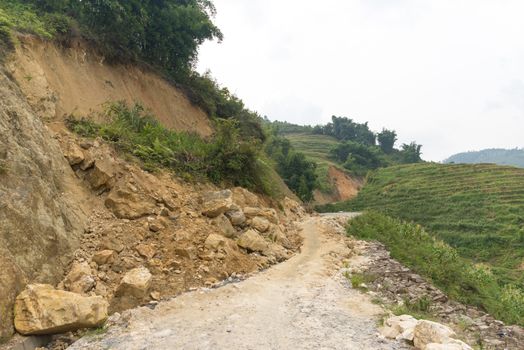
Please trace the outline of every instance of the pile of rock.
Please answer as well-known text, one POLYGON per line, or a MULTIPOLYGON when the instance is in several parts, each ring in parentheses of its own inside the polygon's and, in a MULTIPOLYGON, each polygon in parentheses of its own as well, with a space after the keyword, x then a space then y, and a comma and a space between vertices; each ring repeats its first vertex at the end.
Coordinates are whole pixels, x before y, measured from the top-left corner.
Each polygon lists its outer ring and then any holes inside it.
POLYGON ((418 320, 409 315, 402 315, 388 318, 385 322, 385 324, 381 331, 384 336, 391 339, 404 340, 413 344, 417 349, 424 350, 472 350, 472 348, 461 340, 456 339, 457 335, 452 329, 442 324, 426 320, 418 320))

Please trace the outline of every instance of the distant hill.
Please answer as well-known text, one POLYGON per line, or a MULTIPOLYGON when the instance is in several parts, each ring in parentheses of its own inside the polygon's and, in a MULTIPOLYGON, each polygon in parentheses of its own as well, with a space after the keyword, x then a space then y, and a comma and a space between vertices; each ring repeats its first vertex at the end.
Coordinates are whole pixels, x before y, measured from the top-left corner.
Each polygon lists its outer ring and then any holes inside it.
POLYGON ((468 164, 491 163, 501 165, 509 165, 524 168, 524 149, 485 149, 485 150, 460 153, 452 156, 445 160, 444 163, 464 163, 468 164))

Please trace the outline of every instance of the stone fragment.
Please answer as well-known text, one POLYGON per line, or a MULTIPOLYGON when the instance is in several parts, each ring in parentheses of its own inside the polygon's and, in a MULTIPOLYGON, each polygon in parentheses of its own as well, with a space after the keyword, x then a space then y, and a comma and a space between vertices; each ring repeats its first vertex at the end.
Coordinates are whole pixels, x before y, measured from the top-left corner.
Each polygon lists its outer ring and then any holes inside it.
POLYGON ((92 168, 86 176, 86 179, 91 186, 92 190, 107 190, 112 188, 114 180, 115 173, 114 172, 114 166, 113 162, 107 159, 102 160, 97 160, 92 168))
POLYGON ((111 191, 105 202, 106 207, 112 211, 118 218, 134 220, 154 213, 156 208, 155 202, 147 196, 135 193, 119 188, 111 191))
POLYGON ((144 267, 138 267, 127 272, 122 279, 116 291, 115 296, 119 297, 124 296, 129 296, 140 299, 146 297, 152 282, 152 276, 148 269, 144 267))
POLYGON ((75 262, 72 266, 70 271, 64 279, 63 284, 65 289, 78 294, 86 293, 92 289, 95 285, 95 280, 91 274, 91 268, 87 262, 78 263, 80 262, 75 262))
POLYGON ((266 219, 262 217, 257 216, 252 219, 250 225, 253 228, 262 233, 264 233, 268 231, 270 227, 270 222, 266 219))
POLYGON ((196 255, 196 252, 194 247, 181 247, 175 249, 175 254, 180 257, 188 259, 195 259, 196 255))
POLYGON ((388 318, 385 322, 385 325, 381 331, 382 335, 383 335, 387 338, 400 340, 401 339, 411 341, 413 341, 414 333, 414 329, 418 322, 415 318, 409 315, 402 315, 388 318))
POLYGON ((414 329, 414 339, 413 339, 415 347, 424 350, 428 344, 434 343, 441 344, 445 344, 450 342, 451 338, 455 336, 455 332, 447 326, 431 321, 424 320, 420 320, 417 324, 414 329))
POLYGON ((225 191, 209 192, 203 196, 202 214, 211 218, 214 218, 226 212, 230 209, 233 204, 232 195, 231 191, 227 190, 223 190, 225 191))
POLYGON ((226 246, 227 242, 227 240, 224 236, 216 234, 210 234, 206 240, 204 245, 207 249, 215 251, 226 246))
POLYGON ((71 166, 74 166, 79 164, 83 162, 85 158, 84 154, 82 150, 76 143, 71 141, 72 142, 68 142, 67 146, 65 147, 64 154, 65 157, 68 161, 71 166))
POLYGON ((265 252, 268 248, 268 243, 254 230, 249 230, 242 235, 241 235, 237 242, 238 246, 246 249, 251 252, 265 252))
POLYGON ((228 217, 232 225, 237 226, 243 226, 246 222, 246 217, 243 212, 240 208, 236 208, 231 210, 227 211, 225 215, 228 217))
POLYGON ((92 259, 96 264, 100 266, 113 263, 117 257, 117 253, 113 250, 107 249, 98 252, 93 255, 92 259))
POLYGON ((156 252, 155 248, 153 246, 146 244, 140 244, 136 246, 135 249, 141 256, 147 259, 151 259, 155 256, 156 252))
POLYGON ((15 327, 18 332, 24 335, 41 335, 61 333, 77 330, 83 328, 89 328, 101 326, 108 317, 108 302, 99 296, 91 297, 85 297, 75 293, 57 290, 49 285, 35 284, 33 285, 28 285, 24 291, 16 298, 15 305, 15 327))
POLYGON ((224 237, 233 238, 237 236, 237 232, 233 226, 232 225, 230 221, 226 216, 222 214, 217 217, 212 221, 214 225, 216 225, 224 237))

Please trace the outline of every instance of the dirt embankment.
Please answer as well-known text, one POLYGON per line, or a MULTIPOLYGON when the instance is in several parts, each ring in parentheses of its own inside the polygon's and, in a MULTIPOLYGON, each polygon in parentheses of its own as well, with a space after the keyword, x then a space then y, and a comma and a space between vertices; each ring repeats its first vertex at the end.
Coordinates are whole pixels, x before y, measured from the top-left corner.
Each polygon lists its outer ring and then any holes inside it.
POLYGON ((321 205, 336 202, 349 200, 355 198, 363 185, 363 180, 349 176, 348 174, 334 166, 331 166, 328 171, 328 177, 330 184, 333 189, 333 193, 329 194, 316 190, 314 194, 315 204, 321 205))
POLYGON ((130 65, 111 65, 104 62, 104 58, 94 54, 81 42, 72 43, 70 48, 64 48, 50 42, 44 42, 32 36, 21 36, 15 53, 8 64, 8 69, 15 78, 29 102, 38 115, 48 120, 59 120, 66 115, 86 116, 95 112, 100 112, 106 102, 124 100, 130 103, 139 102, 152 111, 159 120, 167 127, 187 131, 195 132, 203 136, 208 136, 213 132, 208 116, 199 108, 191 104, 184 94, 155 73, 130 65))

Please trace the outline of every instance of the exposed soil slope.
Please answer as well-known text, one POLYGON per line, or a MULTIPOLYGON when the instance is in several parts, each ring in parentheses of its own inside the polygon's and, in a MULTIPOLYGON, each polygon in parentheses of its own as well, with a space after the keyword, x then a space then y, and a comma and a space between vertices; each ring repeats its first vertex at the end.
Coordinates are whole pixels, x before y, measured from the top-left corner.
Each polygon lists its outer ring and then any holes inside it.
POLYGON ((317 349, 323 348, 336 349, 402 349, 408 347, 392 341, 386 341, 377 335, 376 320, 382 310, 371 303, 368 297, 348 288, 347 282, 338 272, 341 261, 350 255, 346 237, 336 233, 324 218, 315 217, 306 219, 302 224, 304 243, 301 254, 269 270, 241 283, 228 285, 220 289, 196 291, 160 304, 154 308, 144 307, 124 314, 106 334, 97 337, 85 338, 73 345, 70 349, 171 349, 175 348, 194 349, 317 349))
POLYGON ((8 67, 36 112, 47 119, 60 119, 67 115, 87 116, 93 111, 98 112, 102 110, 103 104, 109 101, 125 100, 130 103, 139 102, 151 110, 166 127, 195 132, 204 136, 210 135, 212 130, 208 117, 202 110, 192 105, 185 95, 158 75, 132 65, 111 65, 104 62, 104 58, 96 56, 81 42, 73 43, 70 48, 62 48, 51 42, 44 42, 32 36, 23 36, 8 67))

